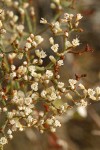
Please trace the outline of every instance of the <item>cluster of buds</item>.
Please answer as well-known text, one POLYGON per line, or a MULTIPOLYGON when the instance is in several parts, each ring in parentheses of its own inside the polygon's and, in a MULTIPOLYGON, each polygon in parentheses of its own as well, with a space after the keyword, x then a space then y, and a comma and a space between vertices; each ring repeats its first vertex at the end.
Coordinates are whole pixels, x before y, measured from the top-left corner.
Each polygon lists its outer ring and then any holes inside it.
MULTIPOLYGON (((0 83, 0 116, 4 116, 4 122, 1 123, 0 131, 1 135, 0 141, 0 145, 4 145, 9 142, 7 141, 13 138, 13 132, 18 131, 22 131, 29 127, 34 127, 38 129, 42 133, 45 131, 55 132, 57 127, 61 127, 61 122, 56 118, 67 111, 67 110, 77 106, 77 107, 82 106, 86 107, 88 104, 88 99, 96 101, 100 100, 100 87, 96 87, 96 89, 88 89, 76 79, 69 79, 67 84, 61 81, 60 73, 60 69, 64 64, 64 59, 65 54, 74 51, 74 47, 75 48, 80 45, 79 38, 75 37, 75 38, 71 40, 71 34, 75 31, 82 31, 78 26, 79 22, 82 17, 81 13, 76 15, 65 13, 63 18, 59 19, 59 21, 54 21, 50 23, 45 19, 43 17, 40 21, 40 23, 47 25, 51 32, 52 36, 48 39, 43 38, 40 34, 37 35, 33 34, 33 31, 31 27, 30 16, 26 11, 30 4, 23 2, 19 3, 18 1, 14 2, 10 0, 2 0, 2 2, 7 4, 8 11, 7 9, 5 13, 7 15, 3 16, 1 15, 3 11, 1 11, 0 18, 0 31, 2 28, 2 18, 8 34, 5 37, 4 33, 0 43, 0 50, 2 57, 0 60, 0 74, 1 78, 0 83), (10 8, 14 7, 20 13, 22 17, 25 16, 28 22, 29 32, 27 32, 27 28, 25 28, 25 19, 22 19, 20 24, 18 17, 13 10, 9 10, 9 6, 10 8), (41 48, 40 49, 40 44, 48 40, 49 45, 49 49, 51 49, 53 54, 51 56, 41 48), (64 42, 62 50, 60 44, 55 41, 58 36, 62 37, 64 42), (46 65, 45 61, 48 57, 49 61, 46 65), (62 101, 63 98, 67 100, 64 104, 62 101), (13 25, 11 30, 7 27, 13 25), (72 103, 68 103, 70 99, 72 103), (8 22, 7 17, 10 18, 8 22), (9 35, 11 36, 9 41, 9 35)), ((60 0, 54 0, 53 2, 57 5, 60 5, 60 0)), ((34 15, 33 9, 31 7, 31 15, 34 15)))
POLYGON ((26 52, 27 51, 32 48, 36 48, 37 46, 43 42, 43 38, 39 35, 35 36, 32 34, 27 38, 27 41, 25 47, 26 52))

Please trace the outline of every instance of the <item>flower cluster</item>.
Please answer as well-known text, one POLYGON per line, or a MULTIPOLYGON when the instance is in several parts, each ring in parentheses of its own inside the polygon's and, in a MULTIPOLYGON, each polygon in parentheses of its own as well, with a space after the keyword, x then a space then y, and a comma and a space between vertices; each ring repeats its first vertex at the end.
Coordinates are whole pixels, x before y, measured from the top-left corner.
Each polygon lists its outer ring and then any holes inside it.
MULTIPOLYGON (((40 23, 45 24, 51 32, 52 35, 47 39, 41 36, 41 34, 37 34, 33 33, 32 25, 35 15, 34 8, 30 7, 29 3, 21 1, 22 2, 17 1, 7 0, 2 0, 2 3, 6 5, 6 10, 0 10, 0 33, 1 37, 0 42, 0 74, 1 78, 0 83, 0 115, 5 118, 0 128, 1 137, 0 140, 0 145, 4 145, 9 142, 7 141, 13 138, 13 132, 18 131, 16 130, 22 131, 29 127, 34 127, 38 129, 42 133, 45 131, 55 132, 57 127, 61 127, 61 122, 56 118, 68 110, 76 106, 82 106, 86 107, 88 104, 88 99, 96 101, 100 99, 100 87, 96 87, 95 89, 88 89, 76 79, 69 79, 67 84, 61 81, 60 73, 60 69, 64 64, 65 54, 70 53, 74 53, 74 48, 80 45, 80 41, 77 36, 73 39, 70 38, 74 31, 80 32, 81 30, 78 26, 79 22, 82 18, 82 14, 77 14, 77 15, 65 13, 63 17, 59 18, 60 19, 49 23, 45 18, 41 18, 40 23), (52 55, 49 55, 42 47, 42 43, 48 40, 49 45, 49 49, 52 51, 52 55), (55 42, 57 36, 62 36, 64 43, 62 49, 58 42, 55 42), (63 98, 67 100, 63 103, 61 102, 63 98), (49 59, 47 64, 45 63, 45 59, 49 59), (73 103, 69 104, 69 99, 73 103), (25 26, 27 21, 27 28, 25 26), (4 32, 7 31, 7 33, 4 32)), ((60 6, 60 0, 53 0, 52 7, 56 6, 60 6)))

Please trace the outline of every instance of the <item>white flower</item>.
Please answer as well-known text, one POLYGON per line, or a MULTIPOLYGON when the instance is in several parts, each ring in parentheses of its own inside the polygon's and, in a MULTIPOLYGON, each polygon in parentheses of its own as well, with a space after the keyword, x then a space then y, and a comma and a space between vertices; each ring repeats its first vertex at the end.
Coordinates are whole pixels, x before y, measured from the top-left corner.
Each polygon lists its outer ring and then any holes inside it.
POLYGON ((18 16, 16 15, 14 15, 13 20, 15 22, 19 21, 18 20, 18 16))
POLYGON ((12 79, 16 77, 16 72, 14 72, 10 73, 11 80, 12 79))
POLYGON ((86 107, 88 105, 87 101, 86 101, 83 99, 82 98, 79 102, 75 102, 76 105, 79 106, 86 107))
POLYGON ((10 122, 11 125, 14 125, 16 121, 13 119, 11 119, 10 122))
POLYGON ((48 125, 52 125, 54 121, 52 120, 54 119, 48 118, 46 121, 46 122, 48 125))
POLYGON ((18 32, 22 33, 24 29, 24 26, 22 25, 18 25, 17 28, 18 32))
POLYGON ((27 42, 25 46, 26 48, 30 49, 31 47, 31 43, 27 42))
POLYGON ((67 38, 69 35, 69 34, 66 30, 65 35, 67 38))
POLYGON ((76 19, 78 21, 84 17, 79 13, 78 12, 76 19))
POLYGON ((13 135, 10 134, 9 137, 11 140, 13 137, 13 135))
POLYGON ((100 95, 100 87, 96 87, 96 91, 95 89, 97 95, 100 95))
POLYGON ((36 71, 36 67, 32 65, 28 67, 28 70, 31 72, 35 72, 36 71))
POLYGON ((21 98, 25 98, 25 95, 23 91, 19 90, 17 93, 18 97, 21 98))
POLYGON ((46 77, 50 78, 53 77, 53 72, 51 70, 47 70, 46 73, 46 77))
POLYGON ((52 127, 50 128, 51 132, 54 132, 52 133, 56 132, 56 128, 52 127))
POLYGON ((47 24, 47 20, 43 18, 41 18, 40 23, 45 24, 47 24))
POLYGON ((16 53, 12 53, 8 55, 9 59, 14 59, 16 57, 16 53))
POLYGON ((7 11, 7 15, 8 14, 10 18, 13 18, 14 14, 13 11, 7 11))
POLYGON ((47 56, 45 52, 42 50, 41 52, 38 48, 38 50, 35 50, 35 54, 40 58, 45 58, 47 56))
POLYGON ((56 63, 60 66, 64 65, 63 60, 60 60, 56 63))
POLYGON ((13 72, 16 68, 16 66, 15 65, 11 65, 11 69, 13 72))
POLYGON ((64 19, 62 19, 62 21, 67 22, 68 20, 72 20, 72 19, 74 15, 72 14, 65 13, 64 15, 64 19))
POLYGON ((76 88, 75 87, 76 82, 77 84, 77 80, 71 79, 69 79, 69 83, 72 89, 76 88))
POLYGON ((64 14, 64 19, 68 20, 69 18, 69 14, 67 13, 64 14))
POLYGON ((38 63, 38 59, 34 59, 33 62, 33 64, 37 64, 38 63))
POLYGON ((83 107, 81 106, 77 108, 77 112, 78 112, 80 116, 85 117, 83 118, 87 117, 87 112, 86 107, 83 107))
POLYGON ((36 43, 39 44, 42 42, 43 42, 44 39, 39 35, 35 36, 36 43))
POLYGON ((87 100, 86 102, 83 98, 80 102, 80 106, 82 106, 86 107, 88 105, 87 100))
POLYGON ((25 114, 28 115, 31 113, 32 113, 32 109, 31 109, 28 107, 26 107, 25 110, 25 114))
POLYGON ((62 106, 59 106, 60 113, 62 113, 66 112, 66 110, 64 106, 65 105, 60 105, 62 106))
POLYGON ((9 135, 13 133, 12 132, 10 129, 7 131, 7 135, 8 133, 9 135))
POLYGON ((95 93, 96 92, 92 89, 88 89, 88 94, 90 99, 95 100, 96 100, 95 93))
POLYGON ((72 14, 71 15, 70 13, 69 18, 71 21, 74 16, 73 14, 72 14))
POLYGON ((41 97, 45 97, 47 93, 44 89, 41 93, 41 97))
POLYGON ((55 92, 52 92, 50 96, 48 96, 48 98, 50 101, 58 99, 57 98, 57 96, 55 92))
POLYGON ((69 48, 72 47, 72 43, 71 45, 70 41, 66 40, 65 42, 65 46, 67 50, 69 48))
POLYGON ((20 66, 17 71, 18 74, 22 75, 26 73, 27 69, 25 66, 20 66))
POLYGON ((19 53, 17 56, 19 60, 20 58, 20 61, 23 57, 24 56, 23 53, 19 53))
POLYGON ((26 105, 30 105, 32 102, 32 98, 31 97, 27 97, 26 99, 25 97, 25 103, 26 105))
POLYGON ((0 144, 3 145, 7 144, 8 143, 7 138, 3 137, 1 137, 0 140, 0 144))
POLYGON ((64 87, 64 83, 62 82, 58 82, 58 88, 63 88, 64 87))
POLYGON ((33 120, 32 116, 30 114, 27 119, 27 122, 31 123, 33 120))
POLYGON ((37 100, 39 98, 39 94, 38 93, 34 93, 31 95, 32 99, 37 100))
POLYGON ((38 84, 39 83, 35 82, 31 85, 31 89, 35 91, 39 90, 38 89, 38 84))
POLYGON ((79 46, 80 45, 79 40, 78 38, 74 39, 73 39, 72 43, 74 47, 79 46))
POLYGON ((61 27, 60 29, 60 24, 57 20, 55 23, 52 23, 52 27, 54 27, 52 29, 54 33, 57 33, 62 31, 61 27))
POLYGON ((55 120, 54 124, 53 122, 54 127, 61 127, 61 123, 57 120, 55 120))
POLYGON ((54 44, 51 48, 56 54, 58 51, 59 45, 58 44, 54 44))
POLYGON ((10 120, 13 116, 13 112, 8 112, 7 118, 8 117, 10 120))

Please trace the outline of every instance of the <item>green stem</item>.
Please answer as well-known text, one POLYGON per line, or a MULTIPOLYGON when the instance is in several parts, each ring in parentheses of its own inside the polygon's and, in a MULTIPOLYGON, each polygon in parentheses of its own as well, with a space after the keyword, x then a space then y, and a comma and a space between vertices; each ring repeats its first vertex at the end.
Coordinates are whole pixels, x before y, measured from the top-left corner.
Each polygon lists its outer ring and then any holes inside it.
POLYGON ((27 23, 28 24, 29 32, 32 33, 33 31, 31 21, 30 17, 27 11, 28 10, 25 10, 27 23))

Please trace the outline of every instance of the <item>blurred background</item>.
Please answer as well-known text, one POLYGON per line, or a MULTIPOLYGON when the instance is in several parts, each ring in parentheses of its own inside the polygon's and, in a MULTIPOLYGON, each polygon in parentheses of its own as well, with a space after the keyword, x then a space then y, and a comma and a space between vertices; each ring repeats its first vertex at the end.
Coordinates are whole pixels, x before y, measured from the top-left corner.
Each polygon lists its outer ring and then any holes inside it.
MULTIPOLYGON (((80 110, 81 109, 76 109, 68 111, 65 115, 61 118, 60 119, 62 123, 62 127, 57 130, 56 134, 47 133, 41 134, 36 130, 34 129, 28 129, 20 134, 19 132, 15 133, 14 138, 6 147, 5 145, 5 150, 40 150, 100 150, 100 102, 89 102, 91 105, 88 106, 88 108, 80 110)), ((95 87, 100 84, 100 0, 76 0, 77 4, 77 12, 80 12, 84 16, 81 22, 81 26, 84 30, 84 32, 79 35, 81 42, 84 45, 88 43, 94 51, 95 52, 85 53, 79 56, 80 55, 75 55, 69 54, 67 55, 65 61, 65 65, 62 69, 61 72, 62 80, 65 81, 70 78, 74 78, 75 74, 87 74, 87 77, 83 79, 83 83, 88 87, 95 87)), ((43 28, 43 26, 39 24, 39 21, 41 17, 47 18, 49 20, 53 17, 53 12, 50 8, 50 0, 33 0, 34 6, 38 20, 37 21, 39 30, 43 28)), ((47 49, 48 43, 44 45, 43 45, 45 49, 47 49)), ((49 32, 48 34, 44 35, 44 37, 48 37, 49 32)))

